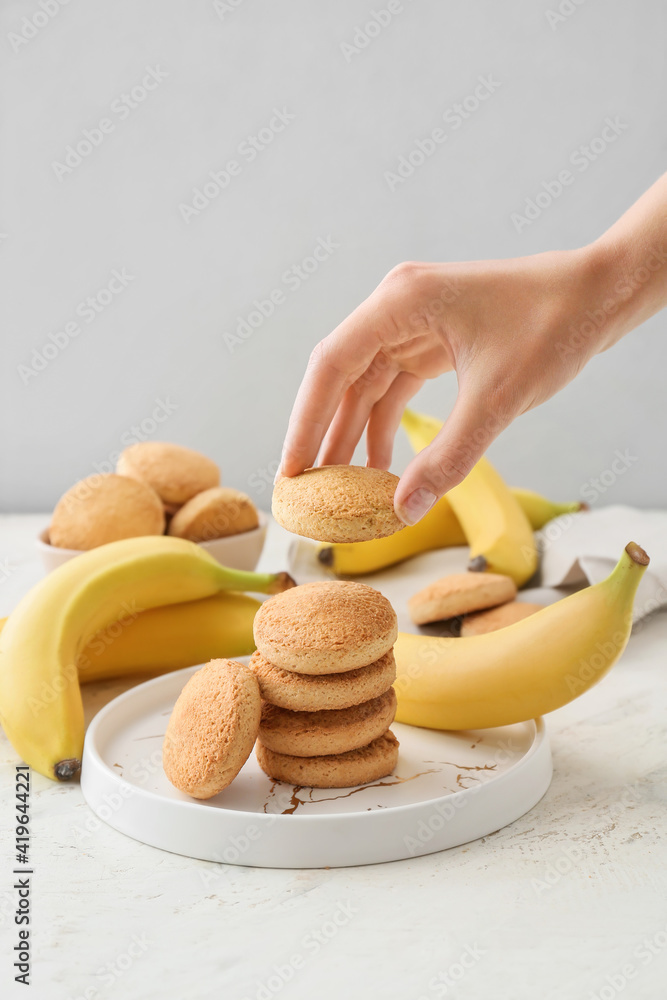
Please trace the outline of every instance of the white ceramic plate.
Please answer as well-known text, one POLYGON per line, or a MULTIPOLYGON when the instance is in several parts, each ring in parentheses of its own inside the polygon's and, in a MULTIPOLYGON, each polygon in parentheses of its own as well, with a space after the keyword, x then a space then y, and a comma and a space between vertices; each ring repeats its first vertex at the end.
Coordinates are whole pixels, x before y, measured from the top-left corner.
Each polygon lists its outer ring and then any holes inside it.
POLYGON ((201 803, 176 790, 168 781, 161 767, 161 748, 166 725, 176 699, 187 679, 199 668, 192 667, 145 682, 111 701, 93 720, 86 735, 81 782, 84 797, 97 816, 116 829, 148 845, 193 858, 239 865, 285 868, 338 867, 399 860, 440 851, 482 837, 518 819, 538 802, 549 786, 553 765, 543 720, 475 732, 448 733, 395 724, 391 727, 401 743, 398 765, 394 774, 380 781, 352 789, 310 789, 270 781, 259 768, 253 754, 231 786, 214 798, 201 803))

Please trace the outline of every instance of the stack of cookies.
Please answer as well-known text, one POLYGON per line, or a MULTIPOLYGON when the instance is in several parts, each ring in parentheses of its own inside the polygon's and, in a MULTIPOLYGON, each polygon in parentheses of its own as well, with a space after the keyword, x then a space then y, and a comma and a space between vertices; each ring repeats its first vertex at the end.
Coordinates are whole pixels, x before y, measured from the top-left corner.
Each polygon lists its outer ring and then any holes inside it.
POLYGON ((397 617, 389 602, 374 588, 351 582, 319 582, 302 585, 267 600, 257 612, 253 629, 257 650, 249 663, 258 681, 263 703, 256 754, 260 766, 269 777, 301 786, 328 788, 354 786, 388 776, 397 764, 398 742, 389 729, 395 715, 396 698, 392 685, 396 675, 393 646, 397 636, 397 617))

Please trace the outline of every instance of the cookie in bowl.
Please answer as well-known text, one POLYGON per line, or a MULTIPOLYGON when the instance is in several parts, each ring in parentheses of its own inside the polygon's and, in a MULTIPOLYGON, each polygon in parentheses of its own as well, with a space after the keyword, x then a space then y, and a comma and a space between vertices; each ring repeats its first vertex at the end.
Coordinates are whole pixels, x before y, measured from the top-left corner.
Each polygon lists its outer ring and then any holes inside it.
POLYGON ((229 487, 214 487, 197 494, 183 505, 171 518, 167 533, 172 536, 181 537, 196 542, 202 542, 244 533, 256 529, 259 525, 258 511, 250 498, 245 494, 229 487))
POLYGON ((145 441, 131 445, 120 454, 116 468, 117 473, 143 482, 152 487, 159 496, 169 513, 175 513, 180 507, 197 494, 220 484, 220 469, 214 461, 198 451, 173 443, 153 441, 145 441))
POLYGON ((165 514, 160 498, 150 486, 136 480, 112 473, 94 475, 80 481, 70 488, 56 504, 48 532, 48 543, 56 548, 81 551, 88 550, 113 541, 140 536, 163 534, 165 525, 165 514))

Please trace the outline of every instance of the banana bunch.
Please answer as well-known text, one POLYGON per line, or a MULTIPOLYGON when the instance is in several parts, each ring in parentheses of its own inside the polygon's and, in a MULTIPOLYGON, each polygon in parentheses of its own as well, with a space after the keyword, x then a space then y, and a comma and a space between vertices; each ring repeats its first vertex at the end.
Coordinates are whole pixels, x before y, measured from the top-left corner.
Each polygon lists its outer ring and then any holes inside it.
POLYGON ((592 687, 617 662, 627 643, 632 625, 632 607, 637 587, 650 559, 636 543, 628 543, 615 568, 606 580, 577 592, 516 623, 491 633, 467 638, 446 638, 400 633, 394 649, 397 666, 396 690, 398 702, 396 721, 433 729, 461 730, 501 726, 531 719, 559 708, 592 687))
POLYGON ((252 649, 252 619, 256 603, 238 594, 223 594, 226 590, 277 593, 295 584, 287 574, 262 574, 226 569, 195 543, 174 537, 150 536, 123 540, 95 548, 62 565, 32 589, 11 614, 0 634, 0 721, 9 740, 28 765, 47 777, 66 780, 79 770, 85 730, 78 672, 90 678, 130 673, 137 669, 171 669, 212 657, 252 649), (229 637, 227 629, 238 611, 243 616, 229 637))
POLYGON ((208 661, 217 657, 234 658, 254 652, 253 621, 260 602, 244 593, 222 591, 209 597, 149 609, 120 620, 93 636, 82 650, 77 662, 79 682, 83 683, 128 676, 140 672, 165 673, 208 661))
MULTIPOLYGON (((511 576, 519 587, 532 576, 537 566, 537 555, 533 534, 554 517, 584 509, 585 505, 580 503, 555 503, 532 491, 521 489, 509 489, 487 460, 483 458, 460 485, 441 498, 420 522, 388 537, 357 543, 326 544, 319 547, 318 560, 336 574, 351 576, 373 573, 424 552, 446 547, 469 544, 476 568, 484 568, 511 576)), ((414 450, 419 452, 431 442, 443 425, 438 420, 406 409, 402 421, 414 450)))

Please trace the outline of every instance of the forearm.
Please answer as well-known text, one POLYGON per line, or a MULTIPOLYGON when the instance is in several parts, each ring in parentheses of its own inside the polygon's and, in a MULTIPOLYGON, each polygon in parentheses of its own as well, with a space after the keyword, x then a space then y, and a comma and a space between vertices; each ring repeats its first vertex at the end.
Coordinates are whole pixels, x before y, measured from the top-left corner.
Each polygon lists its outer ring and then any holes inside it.
POLYGON ((667 305, 667 174, 665 174, 600 238, 582 251, 591 272, 592 295, 589 310, 591 320, 597 326, 596 345, 597 352, 606 350, 626 334, 667 305))

